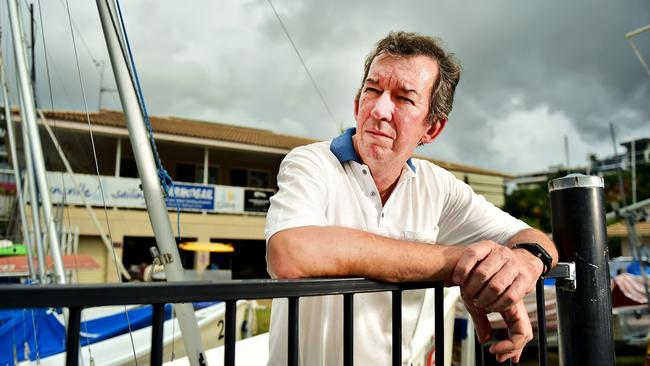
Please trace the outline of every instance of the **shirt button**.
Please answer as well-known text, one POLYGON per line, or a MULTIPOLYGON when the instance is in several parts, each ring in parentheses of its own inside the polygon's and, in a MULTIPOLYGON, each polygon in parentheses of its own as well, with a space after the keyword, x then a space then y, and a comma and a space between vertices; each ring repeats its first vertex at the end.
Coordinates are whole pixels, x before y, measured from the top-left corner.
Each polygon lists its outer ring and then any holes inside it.
POLYGON ((381 217, 383 218, 384 217, 384 213, 381 213, 381 217))
POLYGON ((371 194, 371 196, 375 196, 377 194, 373 191, 369 194, 371 194))
POLYGON ((364 169, 363 168, 362 172, 365 176, 367 173, 368 172, 364 169))

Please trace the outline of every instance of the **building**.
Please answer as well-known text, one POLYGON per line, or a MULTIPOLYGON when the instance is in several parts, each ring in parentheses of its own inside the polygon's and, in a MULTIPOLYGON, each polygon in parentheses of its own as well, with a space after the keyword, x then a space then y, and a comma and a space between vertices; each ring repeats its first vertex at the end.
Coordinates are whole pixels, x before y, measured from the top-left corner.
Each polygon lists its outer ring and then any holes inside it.
MULTIPOLYGON (((634 256, 630 247, 630 241, 628 231, 628 227, 624 221, 607 226, 607 234, 609 238, 621 238, 621 245, 620 247, 621 251, 620 256, 634 256)), ((637 238, 642 246, 642 250, 641 257, 648 257, 648 253, 650 253, 650 221, 642 221, 636 223, 636 231, 638 238, 637 238)))
POLYGON ((591 171, 595 173, 610 173, 618 171, 620 169, 627 170, 631 168, 633 164, 637 166, 650 163, 650 138, 642 138, 624 142, 619 145, 623 146, 626 150, 624 153, 607 157, 601 159, 593 158, 591 162, 591 171))
MULTIPOLYGON (((232 269, 233 278, 266 277, 264 229, 265 214, 269 198, 277 188, 275 179, 282 159, 292 148, 317 141, 312 139, 279 134, 266 130, 171 117, 152 117, 151 122, 161 160, 175 182, 180 209, 181 241, 218 242, 233 244, 235 251, 231 254, 210 254, 211 267, 232 269)), ((70 163, 79 189, 75 187, 62 162, 55 144, 41 126, 41 135, 52 200, 66 209, 55 210, 59 227, 78 233, 78 253, 92 255, 103 268, 99 271, 79 271, 79 282, 108 282, 118 280, 111 247, 106 246, 100 235, 101 230, 109 234, 116 258, 129 268, 136 270, 152 260, 149 249, 155 242, 139 184, 138 174, 122 112, 102 110, 88 115, 82 112, 62 111, 45 112, 46 121, 38 121, 51 127, 58 143, 70 163), (101 227, 97 227, 84 204, 84 200, 89 204, 101 227), (97 165, 93 156, 94 149, 97 156, 97 165)), ((498 206, 504 205, 504 180, 508 175, 489 170, 441 161, 430 160, 450 171, 498 206)), ((186 269, 193 269, 196 259, 193 253, 180 250, 183 264, 186 269)), ((176 201, 168 198, 169 216, 176 232, 176 201)), ((13 117, 17 136, 21 136, 19 115, 14 112, 13 117)), ((23 146, 18 142, 18 155, 22 160, 23 146)))

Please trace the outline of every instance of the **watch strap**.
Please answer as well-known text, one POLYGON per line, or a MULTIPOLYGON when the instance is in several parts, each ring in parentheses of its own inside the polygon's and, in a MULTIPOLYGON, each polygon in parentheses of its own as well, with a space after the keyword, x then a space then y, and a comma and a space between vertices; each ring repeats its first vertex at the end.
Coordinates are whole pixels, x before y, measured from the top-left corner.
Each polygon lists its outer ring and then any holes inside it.
POLYGON ((544 266, 544 270, 540 277, 545 277, 551 269, 552 262, 552 258, 548 252, 542 246, 537 243, 518 243, 511 248, 514 249, 522 249, 527 251, 535 256, 541 260, 544 266))

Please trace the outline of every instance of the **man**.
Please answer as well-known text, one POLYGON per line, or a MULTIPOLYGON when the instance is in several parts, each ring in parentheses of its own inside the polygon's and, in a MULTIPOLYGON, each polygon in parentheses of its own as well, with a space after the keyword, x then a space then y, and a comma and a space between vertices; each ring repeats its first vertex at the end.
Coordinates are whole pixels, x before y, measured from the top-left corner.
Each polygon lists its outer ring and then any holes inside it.
MULTIPOLYGON (((363 277, 387 281, 447 280, 461 286, 461 293, 475 323, 480 341, 488 341, 491 329, 486 314, 495 311, 502 314, 510 330, 510 338, 492 345, 490 350, 501 361, 508 359, 518 361, 523 347, 533 336, 522 299, 542 273, 556 263, 557 253, 552 242, 543 234, 496 208, 446 171, 426 161, 410 158, 416 147, 433 141, 443 130, 452 107, 454 91, 460 76, 460 67, 452 55, 445 53, 436 39, 412 33, 396 32, 381 40, 366 61, 363 81, 354 103, 356 126, 331 141, 295 148, 282 162, 278 176, 278 193, 272 197, 266 227, 268 272, 275 278, 327 277, 363 277), (523 249, 509 249, 524 242, 523 249)), ((342 365, 342 298, 334 296, 301 299, 300 314, 300 362, 305 365, 342 365)), ((355 365, 388 365, 391 359, 390 293, 355 295, 355 365)), ((412 353, 411 340, 417 328, 425 297, 425 290, 403 294, 403 363, 408 366, 412 353)), ((276 299, 273 304, 270 341, 270 365, 286 364, 287 303, 276 299)))

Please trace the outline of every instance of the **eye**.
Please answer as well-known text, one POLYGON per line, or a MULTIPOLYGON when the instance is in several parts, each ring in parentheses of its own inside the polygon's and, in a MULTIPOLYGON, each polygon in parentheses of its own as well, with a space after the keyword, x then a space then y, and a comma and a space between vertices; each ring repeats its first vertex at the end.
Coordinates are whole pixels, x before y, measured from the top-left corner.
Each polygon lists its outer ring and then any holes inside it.
POLYGON ((411 105, 415 105, 415 102, 411 99, 407 97, 401 96, 399 97, 398 98, 398 99, 404 102, 411 104, 411 105))
POLYGON ((364 90, 364 92, 369 93, 379 93, 381 92, 377 89, 373 87, 366 86, 364 90))

